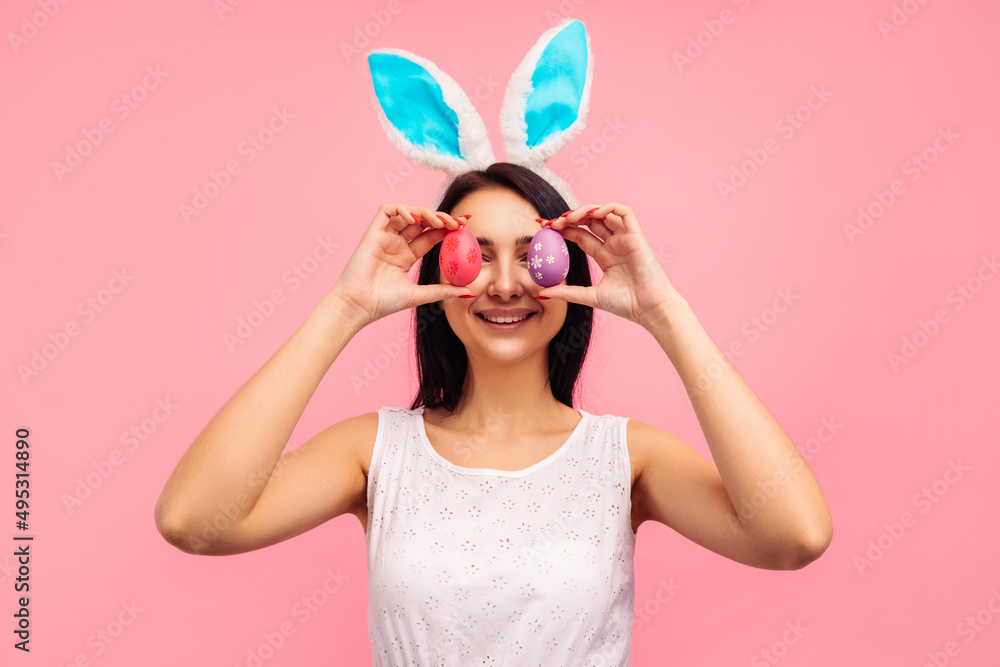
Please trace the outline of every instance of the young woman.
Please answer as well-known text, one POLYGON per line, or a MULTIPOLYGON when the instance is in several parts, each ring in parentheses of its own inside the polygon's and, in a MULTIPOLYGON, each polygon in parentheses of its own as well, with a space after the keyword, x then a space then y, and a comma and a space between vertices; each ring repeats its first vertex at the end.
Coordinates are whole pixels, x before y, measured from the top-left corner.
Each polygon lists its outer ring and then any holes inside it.
POLYGON ((167 541, 189 554, 224 555, 255 550, 293 537, 341 514, 353 513, 367 534, 370 638, 375 665, 441 664, 628 665, 634 594, 632 559, 638 525, 657 520, 716 553, 760 569, 799 569, 820 556, 831 540, 832 522, 822 491, 789 437, 725 359, 661 269, 630 207, 614 202, 567 211, 566 202, 546 180, 518 164, 499 163, 455 178, 437 210, 401 205, 382 205, 333 288, 287 342, 223 407, 185 453, 165 485, 155 509, 156 526, 167 541), (674 435, 643 422, 573 408, 573 396, 589 342, 595 307, 641 325, 656 339, 683 381, 714 459, 714 465, 674 435), (292 452, 281 453, 320 380, 353 336, 380 317, 414 307, 420 389, 410 408, 388 407, 337 422, 292 452), (444 235, 464 224, 478 236, 483 270, 467 288, 449 285, 440 278, 437 256, 444 235), (541 289, 528 274, 529 241, 542 223, 565 237, 571 258, 565 282, 541 289), (587 255, 604 270, 600 283, 592 286, 587 255), (406 273, 422 257, 418 285, 406 273))

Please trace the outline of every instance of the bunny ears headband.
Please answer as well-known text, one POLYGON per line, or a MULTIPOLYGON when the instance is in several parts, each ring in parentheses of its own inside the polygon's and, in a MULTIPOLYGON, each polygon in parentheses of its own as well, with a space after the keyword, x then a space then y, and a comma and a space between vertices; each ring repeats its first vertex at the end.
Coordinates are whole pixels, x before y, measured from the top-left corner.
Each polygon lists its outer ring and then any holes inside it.
MULTIPOLYGON (((379 119, 390 140, 411 161, 447 173, 447 178, 438 195, 437 205, 451 181, 460 174, 475 169, 484 169, 495 161, 485 124, 470 100, 458 84, 429 60, 399 49, 375 49, 367 55, 375 92, 375 104, 379 119)), ((568 185, 547 166, 547 160, 556 154, 583 126, 589 103, 593 67, 589 39, 583 23, 578 20, 565 19, 542 35, 513 73, 506 89, 500 114, 500 127, 507 161, 527 167, 548 181, 574 209, 578 204, 568 185)))

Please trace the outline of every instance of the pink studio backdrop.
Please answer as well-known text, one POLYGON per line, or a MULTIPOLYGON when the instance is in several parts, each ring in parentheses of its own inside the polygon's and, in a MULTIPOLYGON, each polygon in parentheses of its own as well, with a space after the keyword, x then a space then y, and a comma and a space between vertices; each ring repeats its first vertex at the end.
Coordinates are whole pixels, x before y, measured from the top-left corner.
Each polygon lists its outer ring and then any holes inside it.
MULTIPOLYGON (((1000 649, 1000 541, 997 536, 997 327, 1000 323, 996 199, 1000 59, 994 37, 1000 9, 990 1, 759 2, 752 0, 674 3, 370 1, 365 3, 194 1, 163 3, 9 0, 1 11, 3 213, 0 224, 3 331, 3 530, 0 571, 4 665, 369 665, 364 532, 350 514, 270 548, 227 558, 195 557, 172 548, 157 533, 151 512, 167 475, 209 419, 290 336, 334 282, 381 202, 431 204, 443 177, 403 161, 376 121, 364 50, 385 46, 411 50, 436 62, 471 94, 499 148, 498 114, 508 76, 541 33, 567 14, 585 21, 596 55, 588 126, 552 162, 584 203, 624 202, 633 207, 664 268, 721 349, 742 343, 732 362, 807 457, 828 498, 835 523, 834 541, 822 558, 799 572, 763 571, 727 560, 654 523, 639 529, 634 665, 995 665, 1000 649), (31 432, 30 654, 12 648, 17 603, 13 479, 16 428, 31 432), (225 340, 258 306, 267 313, 237 346, 225 340), (289 632, 272 652, 266 642, 283 628, 289 632)), ((584 410, 626 415, 674 432, 709 457, 699 423, 669 361, 646 330, 610 315, 602 317, 585 373, 584 410)), ((411 346, 397 347, 411 313, 396 313, 359 333, 327 374, 291 437, 292 448, 338 420, 387 405, 408 405, 416 384, 411 346)))

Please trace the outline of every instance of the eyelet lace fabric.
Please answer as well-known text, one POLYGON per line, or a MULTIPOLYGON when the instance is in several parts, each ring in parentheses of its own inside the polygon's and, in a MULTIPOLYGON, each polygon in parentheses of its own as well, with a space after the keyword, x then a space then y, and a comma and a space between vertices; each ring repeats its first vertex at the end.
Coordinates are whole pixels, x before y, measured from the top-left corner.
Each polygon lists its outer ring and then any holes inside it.
POLYGON ((629 666, 634 599, 633 559, 635 536, 631 528, 631 472, 626 439, 627 418, 583 412, 574 432, 557 451, 529 468, 516 471, 462 467, 442 457, 431 445, 424 429, 423 408, 382 407, 368 477, 368 530, 366 536, 368 580, 368 622, 373 662, 376 667, 422 666, 516 665, 520 667, 618 667, 629 666))

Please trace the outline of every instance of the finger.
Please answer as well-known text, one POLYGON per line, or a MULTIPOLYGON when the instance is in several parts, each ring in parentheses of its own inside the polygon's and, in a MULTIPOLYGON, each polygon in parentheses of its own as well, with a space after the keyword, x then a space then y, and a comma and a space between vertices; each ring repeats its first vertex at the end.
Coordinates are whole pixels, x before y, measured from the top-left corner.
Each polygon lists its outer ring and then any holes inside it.
POLYGON ((441 222, 442 226, 450 230, 455 230, 463 226, 464 226, 464 220, 460 221, 449 214, 438 211, 434 213, 434 216, 441 222))
MULTIPOLYGON (((599 221, 609 233, 627 231, 622 221, 623 208, 629 208, 615 202, 609 202, 602 205, 588 209, 581 218, 588 222, 584 223, 596 230, 597 226, 589 221, 599 221)), ((598 234, 605 238, 608 234, 598 234)))
POLYGON ((576 222, 553 223, 552 227, 558 230, 568 229, 572 228, 585 229, 590 233, 600 239, 602 242, 607 240, 613 233, 602 220, 585 217, 576 222))
POLYGON ((440 228, 443 224, 430 210, 420 207, 416 207, 410 206, 409 210, 413 217, 420 226, 422 228, 440 228))
POLYGON ((633 232, 638 230, 638 221, 631 208, 627 205, 616 202, 610 202, 601 208, 606 210, 599 211, 603 218, 610 221, 610 227, 617 231, 633 232))
POLYGON ((538 295, 580 304, 592 307, 596 307, 595 287, 590 286, 568 285, 555 285, 557 286, 547 287, 539 291, 538 295))
POLYGON ((432 249, 435 245, 443 240, 450 230, 442 228, 425 230, 409 242, 409 247, 414 256, 419 259, 432 249))
POLYGON ((578 227, 571 226, 564 229, 560 232, 564 238, 577 244, 587 255, 594 256, 603 246, 603 241, 589 231, 578 227))
POLYGON ((409 224, 398 234, 405 239, 408 243, 426 231, 426 228, 419 224, 409 224))
POLYGON ((584 219, 590 217, 590 214, 595 211, 600 209, 601 205, 595 204, 591 204, 581 205, 574 211, 567 216, 564 217, 572 223, 580 222, 584 219))
POLYGON ((587 205, 590 207, 582 207, 576 211, 562 219, 553 222, 551 226, 555 229, 562 229, 572 226, 587 226, 594 235, 598 236, 603 242, 612 232, 600 218, 593 216, 600 213, 600 207, 587 205))
POLYGON ((380 225, 384 229, 390 229, 397 232, 402 231, 407 225, 411 224, 411 216, 406 206, 399 204, 386 204, 379 208, 379 214, 385 217, 384 222, 380 225))
POLYGON ((411 305, 411 307, 444 300, 472 294, 471 290, 467 287, 461 287, 448 284, 435 284, 433 285, 415 285, 414 294, 411 305))

